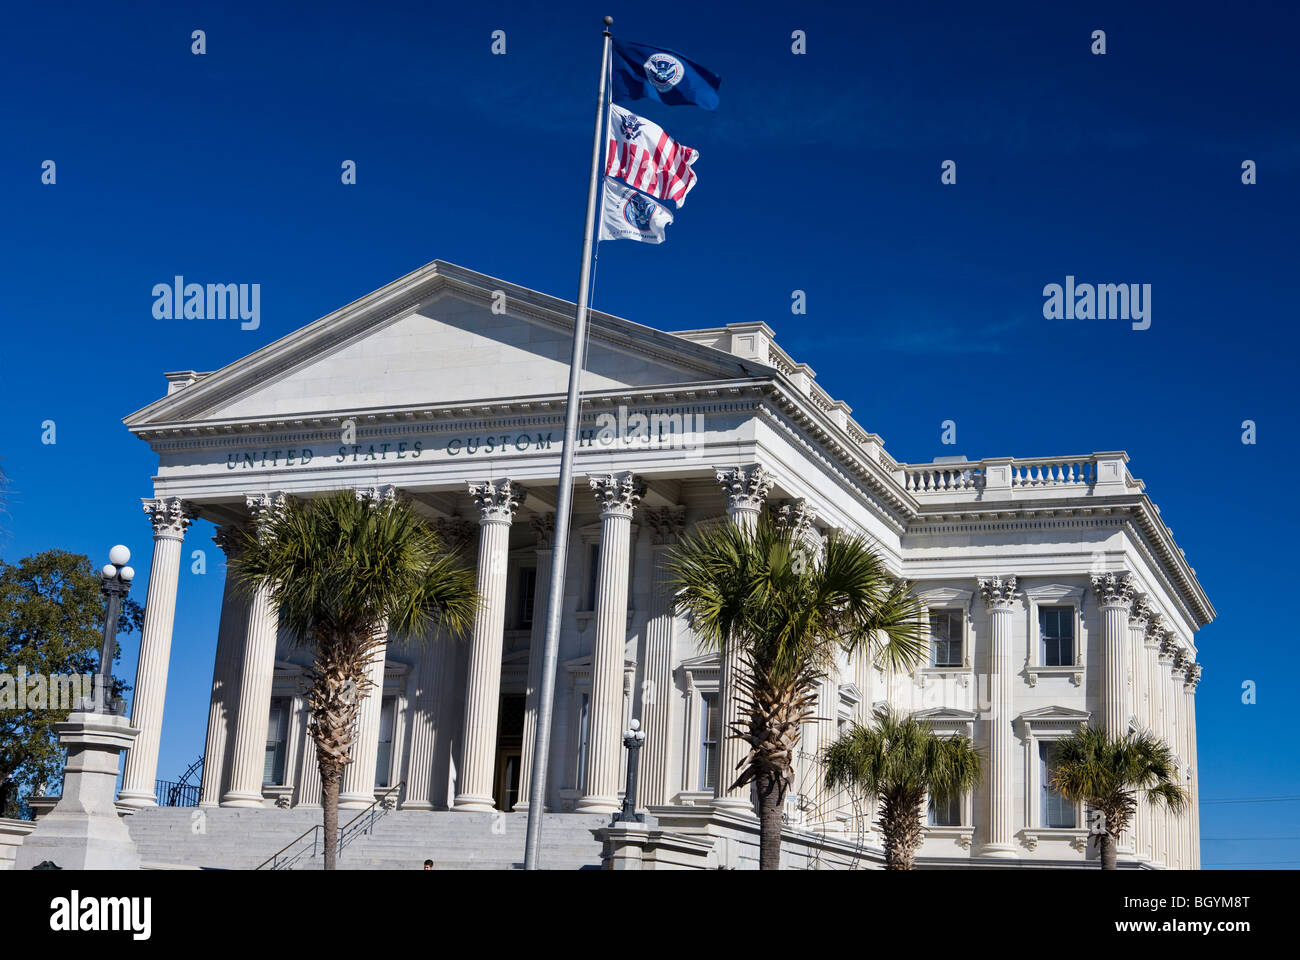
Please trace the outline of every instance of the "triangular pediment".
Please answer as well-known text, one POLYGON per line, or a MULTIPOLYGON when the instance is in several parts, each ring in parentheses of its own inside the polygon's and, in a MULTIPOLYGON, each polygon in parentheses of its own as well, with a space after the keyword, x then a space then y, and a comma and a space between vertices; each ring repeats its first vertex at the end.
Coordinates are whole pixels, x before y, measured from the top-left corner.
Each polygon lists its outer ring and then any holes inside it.
MULTIPOLYGON (((435 262, 213 373, 199 376, 126 419, 129 427, 197 421, 226 422, 320 414, 346 414, 370 410, 562 396, 566 392, 575 306, 570 303, 440 261, 435 262)), ((773 370, 716 349, 592 310, 582 389, 584 393, 671 385, 700 384, 773 375, 773 370)))

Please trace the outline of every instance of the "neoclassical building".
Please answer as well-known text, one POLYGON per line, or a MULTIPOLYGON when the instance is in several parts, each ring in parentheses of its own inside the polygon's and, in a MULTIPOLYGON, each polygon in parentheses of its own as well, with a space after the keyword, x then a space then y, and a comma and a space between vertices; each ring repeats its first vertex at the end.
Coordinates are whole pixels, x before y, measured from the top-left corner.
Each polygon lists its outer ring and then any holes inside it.
MULTIPOLYGON (((638 799, 668 826, 704 816, 739 822, 752 815, 747 792, 727 789, 742 746, 721 733, 737 712, 729 663, 700 648, 687 622, 672 614, 660 563, 682 533, 703 524, 743 522, 768 509, 812 542, 834 529, 866 533, 929 607, 930 658, 907 673, 884 672, 862 656, 842 661, 822 685, 817 722, 809 724, 788 814, 792 829, 831 837, 878 858, 879 837, 861 800, 821 789, 815 754, 842 729, 883 703, 924 713, 941 733, 970 735, 987 759, 985 780, 966 798, 930 809, 922 864, 1076 865, 1091 857, 1086 812, 1056 794, 1045 779, 1055 742, 1086 722, 1116 732, 1149 727, 1175 747, 1184 783, 1196 797, 1196 633, 1215 611, 1124 453, 899 463, 757 321, 671 333, 594 312, 589 338, 547 796, 534 797, 529 782, 574 304, 438 260, 214 372, 169 372, 167 394, 124 421, 160 458, 145 512, 154 529, 154 546, 132 719, 142 733, 126 757, 120 805, 152 807, 181 559, 195 517, 217 524, 217 545, 231 550, 233 528, 256 523, 283 500, 351 487, 362 497, 408 497, 476 571, 485 605, 469 637, 390 637, 370 673, 377 692, 363 703, 356 755, 342 786, 342 805, 362 809, 395 786, 400 810, 507 811, 542 801, 551 812, 608 813, 619 805, 626 761, 621 734, 633 717, 645 725, 638 799)), ((227 585, 217 635, 200 805, 265 809, 320 805, 300 678, 310 657, 282 634, 266 595, 247 596, 227 585)), ((1190 869, 1200 865, 1196 806, 1182 818, 1143 809, 1121 846, 1123 864, 1190 869)))

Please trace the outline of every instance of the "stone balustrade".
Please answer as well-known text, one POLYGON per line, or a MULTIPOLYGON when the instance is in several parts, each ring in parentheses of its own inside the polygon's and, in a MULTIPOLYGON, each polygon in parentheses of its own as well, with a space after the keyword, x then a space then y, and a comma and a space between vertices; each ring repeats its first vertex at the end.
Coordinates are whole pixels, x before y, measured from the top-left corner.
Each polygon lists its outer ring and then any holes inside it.
POLYGON ((1082 494, 1109 495, 1142 490, 1142 483, 1132 477, 1126 467, 1127 455, 1122 452, 1104 452, 1083 456, 1017 459, 1013 458, 988 458, 977 461, 957 461, 926 464, 899 464, 895 475, 906 491, 926 502, 932 499, 1007 499, 1024 495, 1077 496, 1082 494))

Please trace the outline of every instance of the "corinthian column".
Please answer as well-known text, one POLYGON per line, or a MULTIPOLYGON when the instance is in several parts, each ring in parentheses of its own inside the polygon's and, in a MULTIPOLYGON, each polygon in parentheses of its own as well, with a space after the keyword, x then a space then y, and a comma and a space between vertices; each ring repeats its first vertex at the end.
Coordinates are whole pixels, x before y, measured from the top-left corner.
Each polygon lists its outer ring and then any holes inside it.
POLYGON ((641 708, 642 727, 646 734, 637 796, 645 806, 670 804, 671 800, 671 760, 673 740, 673 687, 672 676, 676 618, 671 607, 672 593, 664 565, 670 552, 683 533, 685 512, 682 507, 645 509, 643 518, 652 531, 650 610, 647 622, 641 708))
POLYGON ((374 803, 378 753, 378 739, 380 727, 388 634, 387 625, 380 625, 374 637, 375 645, 372 649, 366 670, 365 692, 358 709, 356 734, 350 752, 351 762, 344 767, 339 796, 339 809, 363 809, 374 803))
POLYGON ((1189 668, 1184 686, 1186 702, 1187 733, 1186 738, 1190 778, 1187 784, 1190 794, 1190 805, 1185 815, 1188 819, 1190 848, 1188 868, 1200 870, 1201 866, 1199 824, 1199 775, 1197 753, 1195 707, 1195 692, 1200 681, 1202 668, 1200 664, 1192 663, 1189 668))
POLYGON ((592 664, 592 687, 588 751, 584 795, 575 806, 578 813, 612 813, 618 810, 620 751, 622 747, 624 670, 628 602, 631 519, 645 489, 633 474, 625 473, 590 478, 589 485, 601 506, 601 535, 596 607, 596 625, 592 664))
MULTIPOLYGON (((1153 687, 1158 696, 1155 732, 1176 754, 1172 733, 1171 671, 1174 653, 1172 633, 1164 624, 1161 618, 1155 618, 1153 629, 1156 645, 1156 670, 1153 687)), ((1155 808, 1157 836, 1156 840, 1159 850, 1158 861, 1168 868, 1175 868, 1175 852, 1170 842, 1170 832, 1173 815, 1162 805, 1155 808)))
POLYGON ((151 520, 154 533, 154 545, 132 707, 131 726, 139 729, 140 733, 127 753, 122 786, 118 802, 127 806, 140 808, 158 805, 154 792, 178 584, 182 540, 195 515, 189 505, 174 497, 142 500, 144 510, 151 520))
POLYGON ((523 488, 509 479, 469 484, 469 492, 480 511, 480 544, 477 567, 477 584, 482 603, 475 620, 470 647, 462 745, 461 776, 453 810, 477 812, 494 810, 493 785, 495 767, 506 595, 509 532, 514 514, 525 495, 523 488))
MULTIPOLYGON (((1133 688, 1133 710, 1139 729, 1146 730, 1151 728, 1148 656, 1145 641, 1148 624, 1153 612, 1148 599, 1145 595, 1137 595, 1134 600, 1129 617, 1129 641, 1135 673, 1133 688)), ((1141 861, 1150 862, 1154 854, 1152 842, 1153 827, 1151 805, 1143 798, 1139 798, 1134 825, 1136 857, 1141 861)))
POLYGON ((545 513, 532 516, 530 523, 537 537, 535 548, 536 554, 535 583, 524 722, 519 793, 514 811, 526 811, 530 802, 532 763, 535 747, 536 725, 546 627, 545 609, 548 601, 552 562, 555 513, 545 513))
POLYGON ((213 538, 228 559, 219 624, 200 792, 199 806, 213 807, 218 805, 228 776, 229 764, 228 756, 229 730, 234 721, 238 703, 238 685, 247 610, 246 599, 229 569, 229 561, 236 558, 240 550, 241 528, 234 526, 221 526, 213 538))
POLYGON ((990 702, 989 719, 990 793, 988 839, 981 852, 983 856, 1005 858, 1016 857, 1013 839, 1013 737, 1011 711, 1012 689, 1012 671, 1011 652, 1013 623, 1018 601, 1016 576, 980 579, 978 583, 990 616, 991 635, 989 680, 990 702))
MULTIPOLYGON (((278 615, 271 600, 271 586, 263 584, 254 589, 248 609, 240 674, 240 684, 229 786, 221 801, 222 807, 261 807, 264 802, 262 788, 278 625, 278 615)), ((265 526, 285 504, 284 494, 276 493, 248 495, 246 501, 259 535, 264 535, 265 526)))
MULTIPOLYGON (((720 745, 719 774, 716 781, 714 807, 750 815, 755 814, 750 787, 733 787, 748 751, 747 743, 733 735, 736 725, 743 722, 739 684, 743 668, 740 648, 729 644, 723 652, 722 661, 720 703, 722 718, 722 741, 720 745)), ((716 470, 716 480, 723 487, 730 521, 752 531, 757 524, 764 503, 774 483, 774 477, 761 465, 716 470)))
POLYGON ((1102 660, 1101 711, 1102 729, 1109 737, 1118 737, 1127 732, 1129 713, 1126 697, 1126 677, 1128 626, 1129 615, 1135 590, 1131 576, 1125 573, 1108 573, 1092 577, 1093 587, 1097 594, 1102 616, 1102 660))

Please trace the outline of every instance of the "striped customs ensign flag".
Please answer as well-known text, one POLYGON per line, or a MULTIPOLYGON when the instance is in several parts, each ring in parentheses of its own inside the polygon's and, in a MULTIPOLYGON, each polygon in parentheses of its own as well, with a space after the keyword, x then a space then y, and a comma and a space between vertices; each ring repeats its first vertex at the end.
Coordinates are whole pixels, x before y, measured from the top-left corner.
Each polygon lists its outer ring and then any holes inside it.
POLYGON ((671 200, 680 208, 697 178, 692 166, 699 157, 699 152, 676 141, 656 124, 616 104, 610 104, 608 123, 608 144, 605 173, 660 200, 671 200))

